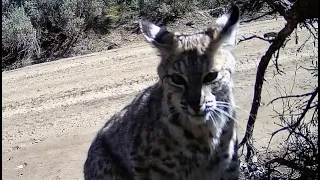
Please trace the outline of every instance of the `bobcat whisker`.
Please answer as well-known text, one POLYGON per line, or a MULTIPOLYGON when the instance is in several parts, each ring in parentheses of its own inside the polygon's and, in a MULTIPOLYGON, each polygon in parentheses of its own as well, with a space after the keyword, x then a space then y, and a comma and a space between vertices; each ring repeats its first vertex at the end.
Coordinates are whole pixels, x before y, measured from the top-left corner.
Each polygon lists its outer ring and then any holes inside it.
POLYGON ((169 107, 169 112, 168 117, 169 119, 173 117, 174 115, 178 114, 178 117, 180 120, 181 116, 181 115, 177 109, 173 107, 169 107))
MULTIPOLYGON (((214 114, 214 117, 215 115, 218 116, 218 118, 223 119, 223 117, 220 114, 215 111, 214 111, 214 109, 212 111, 209 111, 214 114)), ((214 119, 213 119, 214 120, 214 119)), ((215 121, 214 122, 215 122, 215 121)))
POLYGON ((215 120, 215 116, 218 116, 221 120, 221 117, 218 113, 214 111, 210 111, 209 114, 211 118, 211 122, 213 123, 215 127, 217 126, 217 122, 215 120))
POLYGON ((216 101, 217 104, 231 104, 231 103, 223 101, 216 101))
MULTIPOLYGON (((237 105, 233 106, 238 109, 243 111, 244 112, 248 115, 250 115, 250 112, 249 111, 244 109, 237 105)), ((227 102, 217 101, 217 103, 216 101, 217 105, 221 106, 224 105, 232 105, 232 104, 227 102)))
POLYGON ((239 123, 236 119, 226 112, 221 109, 217 108, 215 108, 215 111, 217 111, 223 114, 233 120, 237 123, 239 123))

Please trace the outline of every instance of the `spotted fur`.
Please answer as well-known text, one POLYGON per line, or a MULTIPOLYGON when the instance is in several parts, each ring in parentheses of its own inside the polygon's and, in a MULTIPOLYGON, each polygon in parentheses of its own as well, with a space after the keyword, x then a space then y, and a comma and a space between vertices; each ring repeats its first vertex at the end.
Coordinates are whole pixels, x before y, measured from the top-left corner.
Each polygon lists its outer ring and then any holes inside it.
POLYGON ((234 69, 235 60, 231 53, 221 47, 224 42, 234 42, 239 19, 239 9, 233 5, 228 13, 219 18, 214 26, 203 31, 192 34, 172 33, 143 19, 140 23, 140 27, 145 38, 157 48, 161 57, 161 61, 158 67, 159 82, 141 92, 132 102, 117 114, 112 117, 97 134, 90 147, 84 167, 84 176, 86 180, 162 180, 166 179, 173 180, 231 180, 238 179, 238 168, 237 145, 235 114, 235 106, 232 93, 232 76, 234 69))

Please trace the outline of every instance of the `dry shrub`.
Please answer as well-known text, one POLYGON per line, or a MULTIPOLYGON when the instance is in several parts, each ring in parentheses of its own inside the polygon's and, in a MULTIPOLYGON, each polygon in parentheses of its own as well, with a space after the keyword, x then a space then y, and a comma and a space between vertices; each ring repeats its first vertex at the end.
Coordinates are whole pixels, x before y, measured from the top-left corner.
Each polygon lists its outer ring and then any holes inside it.
POLYGON ((2 66, 3 68, 12 63, 17 59, 21 60, 25 60, 30 58, 39 56, 40 52, 39 42, 38 40, 37 33, 36 29, 32 25, 30 19, 25 13, 23 7, 19 7, 17 8, 10 8, 11 11, 4 15, 2 15, 2 53, 3 51, 2 58, 2 66))

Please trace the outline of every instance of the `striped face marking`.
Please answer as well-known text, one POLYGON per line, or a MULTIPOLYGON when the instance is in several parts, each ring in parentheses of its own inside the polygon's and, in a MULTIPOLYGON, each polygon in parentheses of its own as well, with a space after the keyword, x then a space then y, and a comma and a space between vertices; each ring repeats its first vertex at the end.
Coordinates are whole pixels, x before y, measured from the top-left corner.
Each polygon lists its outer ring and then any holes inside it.
POLYGON ((164 92, 168 94, 167 98, 169 107, 173 107, 182 115, 198 122, 205 122, 209 119, 221 118, 228 109, 232 102, 231 98, 232 84, 231 75, 234 68, 234 58, 229 51, 220 48, 224 45, 229 47, 233 45, 238 25, 239 17, 239 9, 234 7, 228 13, 217 19, 214 26, 202 31, 189 34, 174 32, 170 32, 164 28, 159 28, 155 25, 146 21, 140 21, 140 28, 147 41, 153 44, 158 50, 161 57, 161 61, 158 67, 158 74, 164 88, 164 92))
POLYGON ((215 65, 223 63, 211 63, 215 60, 212 55, 207 52, 200 52, 196 50, 188 50, 170 59, 172 65, 167 70, 167 74, 166 79, 168 92, 174 97, 171 102, 179 112, 186 114, 191 119, 196 119, 198 123, 204 122, 208 119, 212 118, 212 116, 206 116, 206 113, 216 108, 216 101, 228 101, 228 93, 230 92, 229 88, 231 88, 231 74, 227 67, 224 69, 215 65), (222 92, 221 90, 227 90, 222 92))

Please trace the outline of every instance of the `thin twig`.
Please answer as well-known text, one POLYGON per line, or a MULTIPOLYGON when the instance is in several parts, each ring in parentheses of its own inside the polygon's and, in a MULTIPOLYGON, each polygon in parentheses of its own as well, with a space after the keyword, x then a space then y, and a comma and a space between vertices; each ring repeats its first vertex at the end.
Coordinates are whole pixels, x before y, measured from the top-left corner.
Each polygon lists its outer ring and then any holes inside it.
MULTIPOLYGON (((290 133, 288 137, 288 139, 294 130, 295 132, 295 130, 300 124, 302 120, 303 119, 310 108, 311 104, 318 93, 318 87, 310 94, 312 95, 308 101, 308 102, 304 110, 301 114, 297 121, 294 123, 290 125, 283 127, 282 128, 277 130, 271 134, 271 139, 270 137, 269 143, 270 143, 273 137, 278 133, 282 131, 290 129, 291 132, 290 133)), ((302 96, 300 97, 305 97, 303 96, 302 96)))
POLYGON ((308 96, 313 94, 313 92, 309 92, 311 93, 307 93, 299 95, 291 95, 278 97, 270 101, 267 105, 271 104, 272 103, 277 100, 287 98, 296 98, 308 96))
POLYGON ((270 43, 274 41, 273 39, 269 40, 262 37, 255 35, 253 35, 249 37, 243 37, 243 39, 240 39, 238 43, 237 44, 239 44, 241 42, 249 40, 255 38, 262 39, 260 40, 266 41, 270 43))
POLYGON ((303 42, 299 48, 298 47, 297 53, 302 51, 308 41, 311 39, 312 35, 310 34, 308 38, 303 42))
POLYGON ((247 20, 244 20, 240 22, 242 23, 246 23, 257 20, 265 16, 274 14, 276 11, 275 10, 271 10, 273 11, 267 12, 257 17, 247 20))
POLYGON ((276 56, 274 60, 274 64, 276 68, 277 72, 277 73, 281 75, 281 73, 285 74, 285 72, 281 70, 280 70, 278 62, 279 55, 280 53, 280 49, 278 49, 276 56))
POLYGON ((317 35, 314 34, 314 33, 306 22, 303 23, 303 24, 305 28, 309 31, 312 36, 316 39, 318 38, 317 35))
POLYGON ((299 125, 304 117, 305 117, 306 114, 310 108, 311 104, 318 93, 318 87, 313 91, 312 95, 308 101, 308 102, 304 110, 301 115, 298 119, 294 125, 293 123, 293 130, 291 131, 295 131, 295 130, 299 125))

